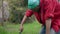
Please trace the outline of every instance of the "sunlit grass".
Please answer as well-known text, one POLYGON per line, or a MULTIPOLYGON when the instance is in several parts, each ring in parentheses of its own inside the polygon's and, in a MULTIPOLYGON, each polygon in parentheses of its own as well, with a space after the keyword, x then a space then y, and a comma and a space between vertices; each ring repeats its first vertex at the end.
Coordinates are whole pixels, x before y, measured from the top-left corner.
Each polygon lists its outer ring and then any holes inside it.
MULTIPOLYGON (((39 34, 39 33, 41 26, 38 22, 37 24, 37 21, 32 22, 34 23, 30 23, 26 24, 28 23, 24 24, 24 29, 22 33, 23 34, 39 34)), ((19 34, 19 32, 20 24, 11 24, 7 25, 7 34, 19 34)), ((4 32, 3 32, 4 34, 6 33, 4 32)))

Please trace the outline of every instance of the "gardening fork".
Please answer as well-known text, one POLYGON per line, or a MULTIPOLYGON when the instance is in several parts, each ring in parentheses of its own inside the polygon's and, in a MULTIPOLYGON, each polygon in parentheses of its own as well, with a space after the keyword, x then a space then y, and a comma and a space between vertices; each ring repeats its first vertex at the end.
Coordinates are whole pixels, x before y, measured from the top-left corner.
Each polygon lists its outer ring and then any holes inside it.
POLYGON ((20 31, 19 34, 22 34, 22 31, 20 31))

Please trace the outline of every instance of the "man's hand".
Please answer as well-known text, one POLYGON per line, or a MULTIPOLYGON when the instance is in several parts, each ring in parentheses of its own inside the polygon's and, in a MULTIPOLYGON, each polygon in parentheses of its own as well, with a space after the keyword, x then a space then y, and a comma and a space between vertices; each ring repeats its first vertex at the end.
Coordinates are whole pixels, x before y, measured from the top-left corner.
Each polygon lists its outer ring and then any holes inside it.
POLYGON ((23 25, 20 25, 20 32, 24 31, 23 30, 23 25))

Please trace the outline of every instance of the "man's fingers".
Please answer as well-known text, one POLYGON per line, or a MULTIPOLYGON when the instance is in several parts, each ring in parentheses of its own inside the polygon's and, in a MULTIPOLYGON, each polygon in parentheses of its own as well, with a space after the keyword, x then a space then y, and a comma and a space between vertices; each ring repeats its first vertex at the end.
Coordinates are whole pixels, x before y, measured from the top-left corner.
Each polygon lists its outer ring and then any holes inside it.
POLYGON ((24 30, 22 29, 19 31, 22 32, 24 30))
POLYGON ((23 28, 20 28, 20 32, 24 31, 23 30, 23 28))

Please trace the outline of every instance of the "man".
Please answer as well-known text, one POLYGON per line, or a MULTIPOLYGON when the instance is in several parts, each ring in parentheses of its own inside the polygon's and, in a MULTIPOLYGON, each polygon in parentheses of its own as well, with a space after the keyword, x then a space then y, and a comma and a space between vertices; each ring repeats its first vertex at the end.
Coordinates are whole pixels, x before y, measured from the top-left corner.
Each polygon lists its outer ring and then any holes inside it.
MULTIPOLYGON (((43 26, 42 30, 40 34, 55 34, 58 33, 59 34, 58 32, 60 31, 58 31, 60 28, 58 26, 60 26, 60 24, 59 25, 56 24, 57 23, 56 21, 57 19, 56 18, 60 17, 60 16, 58 16, 60 14, 58 13, 58 15, 55 15, 55 13, 54 12, 58 9, 55 9, 57 5, 57 1, 56 0, 28 0, 28 10, 26 11, 26 14, 24 16, 23 20, 22 21, 20 27, 21 32, 23 30, 23 24, 25 22, 25 20, 33 14, 34 14, 39 23, 41 23, 43 26), (41 2, 39 3, 39 1, 41 2)), ((59 21, 59 20, 58 20, 59 21)), ((59 23, 59 22, 58 23, 59 23)))

